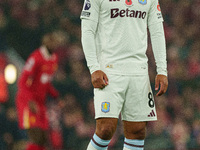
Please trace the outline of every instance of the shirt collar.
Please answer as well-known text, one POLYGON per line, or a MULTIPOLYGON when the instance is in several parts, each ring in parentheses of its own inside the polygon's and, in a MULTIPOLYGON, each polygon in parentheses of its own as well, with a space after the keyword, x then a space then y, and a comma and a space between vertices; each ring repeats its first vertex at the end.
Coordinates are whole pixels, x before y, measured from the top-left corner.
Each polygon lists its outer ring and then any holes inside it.
POLYGON ((55 54, 50 54, 46 47, 47 46, 41 46, 40 48, 40 52, 44 59, 48 60, 53 59, 55 59, 55 54))

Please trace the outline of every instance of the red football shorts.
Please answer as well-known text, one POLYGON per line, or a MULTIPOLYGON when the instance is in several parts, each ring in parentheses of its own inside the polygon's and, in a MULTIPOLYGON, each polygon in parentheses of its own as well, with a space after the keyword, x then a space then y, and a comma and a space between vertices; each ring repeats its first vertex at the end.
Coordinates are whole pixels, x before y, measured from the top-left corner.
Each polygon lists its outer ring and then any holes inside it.
POLYGON ((37 103, 37 107, 38 109, 37 113, 32 113, 27 104, 23 104, 18 101, 17 106, 17 111, 19 123, 19 127, 22 129, 39 128, 45 130, 49 129, 48 128, 48 123, 46 111, 46 106, 42 105, 38 105, 37 103))

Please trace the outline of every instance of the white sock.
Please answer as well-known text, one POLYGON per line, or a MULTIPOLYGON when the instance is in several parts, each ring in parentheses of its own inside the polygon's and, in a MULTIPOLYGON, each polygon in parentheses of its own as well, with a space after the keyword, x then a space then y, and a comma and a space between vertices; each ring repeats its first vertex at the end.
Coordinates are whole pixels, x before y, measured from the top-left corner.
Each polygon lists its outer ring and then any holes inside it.
POLYGON ((123 147, 123 150, 131 150, 125 147, 123 147))
POLYGON ((95 134, 94 135, 89 144, 87 148, 87 150, 107 150, 108 146, 108 145, 110 142, 110 140, 104 140, 100 138, 95 134))
POLYGON ((92 146, 91 142, 90 142, 87 148, 87 150, 98 150, 92 146))
POLYGON ((144 150, 144 140, 129 139, 126 139, 125 137, 124 146, 123 150, 144 150))

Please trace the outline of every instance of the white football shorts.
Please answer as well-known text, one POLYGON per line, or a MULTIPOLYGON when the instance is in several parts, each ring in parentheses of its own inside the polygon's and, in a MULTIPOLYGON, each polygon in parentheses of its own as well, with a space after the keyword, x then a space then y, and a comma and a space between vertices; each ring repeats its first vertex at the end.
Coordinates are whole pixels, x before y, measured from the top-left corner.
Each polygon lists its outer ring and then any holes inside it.
POLYGON ((157 116, 155 107, 155 103, 152 92, 148 75, 131 75, 127 76, 123 75, 109 75, 107 74, 109 80, 109 84, 103 89, 94 88, 94 97, 95 115, 95 119, 100 118, 119 118, 120 112, 121 114, 122 120, 137 122, 144 121, 153 121, 157 120, 157 116))

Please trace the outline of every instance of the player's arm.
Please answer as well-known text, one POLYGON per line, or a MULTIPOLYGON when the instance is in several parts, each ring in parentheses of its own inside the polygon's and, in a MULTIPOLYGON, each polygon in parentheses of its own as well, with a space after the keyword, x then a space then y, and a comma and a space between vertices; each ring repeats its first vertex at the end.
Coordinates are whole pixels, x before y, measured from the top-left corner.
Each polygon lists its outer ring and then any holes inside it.
POLYGON ((157 0, 155 0, 154 2, 153 0, 151 7, 148 20, 148 26, 150 33, 153 51, 156 63, 157 71, 157 75, 155 79, 155 90, 159 90, 157 94, 157 96, 159 96, 163 94, 167 91, 168 86, 167 71, 166 51, 166 45, 164 32, 162 15, 161 13, 159 4, 157 0))
POLYGON ((97 58, 97 52, 95 42, 95 37, 97 29, 99 14, 100 0, 94 0, 90 2, 86 0, 84 6, 83 5, 83 10, 81 16, 82 21, 81 23, 82 39, 81 37, 83 49, 87 63, 89 69, 91 74, 92 82, 94 88, 104 88, 108 83, 108 79, 106 75, 103 71, 100 70, 100 65, 97 58))
POLYGON ((59 94, 59 93, 53 86, 49 81, 48 86, 48 92, 50 95, 50 96, 54 98, 58 98, 59 94))
POLYGON ((35 75, 37 72, 38 67, 37 67, 38 65, 37 58, 33 56, 30 56, 27 60, 23 69, 23 71, 20 77, 19 83, 20 87, 21 88, 27 91, 29 91, 29 89, 33 82, 35 75))
POLYGON ((93 83, 94 88, 104 88, 108 83, 108 79, 106 75, 103 71, 100 70, 100 66, 97 59, 97 55, 95 43, 95 36, 97 25, 97 23, 93 21, 84 19, 82 19, 82 43, 84 52, 91 75, 92 81, 92 85, 93 83))
POLYGON ((82 33, 82 39, 81 37, 83 49, 87 63, 89 69, 91 74, 96 71, 101 69, 98 61, 97 59, 97 55, 95 41, 95 36, 97 25, 97 23, 93 21, 85 19, 82 19, 81 25, 82 33))
POLYGON ((158 91, 157 96, 159 96, 165 93, 167 89, 168 85, 167 73, 167 69, 166 52, 165 40, 164 33, 163 24, 164 23, 160 22, 153 25, 149 26, 149 28, 151 36, 152 46, 155 59, 157 68, 157 75, 155 79, 155 90, 158 90, 160 85, 160 90, 158 91))

